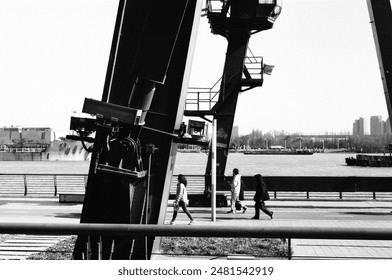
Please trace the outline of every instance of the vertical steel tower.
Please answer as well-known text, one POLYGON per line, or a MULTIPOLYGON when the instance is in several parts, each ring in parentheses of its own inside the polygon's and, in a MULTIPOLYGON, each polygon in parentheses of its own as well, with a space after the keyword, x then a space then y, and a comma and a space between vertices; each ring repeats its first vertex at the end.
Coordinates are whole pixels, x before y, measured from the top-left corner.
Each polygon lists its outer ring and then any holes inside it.
MULTIPOLYGON (((272 28, 281 11, 280 1, 272 0, 228 0, 224 1, 216 0, 207 0, 207 16, 209 20, 212 33, 226 38, 228 43, 227 47, 226 58, 220 88, 219 99, 210 111, 185 111, 186 116, 195 116, 204 117, 211 114, 217 121, 217 168, 216 172, 217 176, 221 178, 224 174, 226 166, 233 125, 239 93, 263 85, 263 62, 260 60, 260 76, 255 78, 251 75, 249 70, 244 63, 247 55, 248 45, 251 35, 272 28)), ((210 186, 211 164, 211 155, 210 153, 206 171, 206 192, 208 193, 210 186)), ((218 178, 218 181, 223 181, 218 178)))

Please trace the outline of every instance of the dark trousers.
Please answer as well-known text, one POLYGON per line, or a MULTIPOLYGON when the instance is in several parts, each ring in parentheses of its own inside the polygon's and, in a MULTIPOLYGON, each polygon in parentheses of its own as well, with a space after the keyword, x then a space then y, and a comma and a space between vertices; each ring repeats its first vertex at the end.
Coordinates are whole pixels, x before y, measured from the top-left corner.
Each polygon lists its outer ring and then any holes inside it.
POLYGON ((272 215, 271 211, 269 211, 265 205, 264 201, 259 201, 255 203, 255 218, 259 218, 260 212, 260 210, 264 212, 266 214, 271 217, 272 215))
MULTIPOLYGON (((179 204, 179 205, 183 210, 189 218, 191 220, 193 220, 193 218, 188 210, 184 201, 180 201, 179 204)), ((178 210, 174 210, 173 213, 172 221, 176 221, 175 220, 177 216, 178 210)))

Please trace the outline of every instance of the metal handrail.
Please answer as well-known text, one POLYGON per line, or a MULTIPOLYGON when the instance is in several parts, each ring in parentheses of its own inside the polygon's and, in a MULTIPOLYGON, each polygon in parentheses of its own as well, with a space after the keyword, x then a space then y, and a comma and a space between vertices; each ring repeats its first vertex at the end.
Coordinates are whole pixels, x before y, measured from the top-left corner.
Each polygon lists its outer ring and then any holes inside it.
POLYGON ((52 190, 54 196, 57 196, 59 188, 65 189, 70 188, 74 189, 76 187, 81 186, 81 192, 83 192, 87 182, 87 174, 63 174, 59 173, 53 174, 25 173, 0 173, 0 194, 18 194, 22 194, 26 196, 30 194, 31 189, 35 189, 39 188, 40 192, 35 192, 34 195, 41 194, 49 194, 50 190, 52 190), (71 177, 75 179, 70 181, 65 179, 71 177), (60 180, 61 177, 64 180, 60 180), (8 189, 7 186, 11 186, 8 189), (4 190, 8 191, 4 193, 4 190))
POLYGON ((0 176, 9 175, 15 176, 20 175, 26 175, 31 176, 29 175, 40 176, 55 176, 53 175, 60 176, 86 176, 86 174, 74 173, 0 173, 0 176))
MULTIPOLYGON (((218 87, 224 76, 221 76, 215 83, 212 87, 208 88, 204 87, 189 87, 185 106, 187 110, 210 110, 218 101, 219 95, 221 90, 218 87), (207 104, 207 109, 201 108, 200 104, 207 104), (196 106, 196 109, 190 109, 189 106, 196 106)), ((263 60, 263 56, 255 56, 249 47, 248 48, 249 55, 246 56, 244 62, 244 66, 247 70, 249 74, 252 79, 260 79, 262 75, 263 60)))
POLYGON ((245 227, 232 225, 228 226, 206 225, 200 225, 193 227, 182 225, 174 226, 163 225, 121 224, 65 224, 55 223, 51 224, 21 223, 0 223, 0 234, 17 234, 56 235, 89 235, 102 236, 106 235, 115 236, 143 237, 148 236, 165 236, 188 237, 221 237, 252 238, 284 238, 288 239, 288 259, 292 258, 291 239, 329 239, 374 240, 392 240, 392 228, 335 227, 319 227, 315 228, 303 227, 276 226, 272 227, 249 226, 245 227))
POLYGON ((25 234, 48 235, 102 235, 125 236, 135 237, 152 236, 206 237, 273 238, 310 239, 341 239, 364 240, 392 240, 392 228, 336 227, 298 227, 282 226, 266 227, 254 226, 218 225, 199 225, 196 227, 192 227, 185 225, 171 226, 167 225, 145 224, 110 224, 88 223, 75 224, 53 223, 0 223, 0 234, 25 234))
POLYGON ((186 102, 186 110, 190 110, 189 106, 196 105, 196 110, 210 110, 216 103, 219 95, 220 89, 215 89, 215 88, 217 84, 222 78, 220 78, 211 88, 195 87, 191 87, 189 88, 187 97, 186 102), (199 106, 202 104, 207 104, 206 109, 199 106))
MULTIPOLYGON (((59 192, 64 193, 84 193, 88 175, 86 174, 24 174, 16 173, 10 174, 0 173, 0 195, 22 195, 26 196, 31 194, 36 195, 52 195, 56 197, 59 192), (62 177, 78 177, 68 182, 62 177), (10 180, 9 176, 17 176, 15 181, 10 180), (40 182, 40 177, 45 178, 40 182)), ((338 198, 343 199, 343 193, 356 191, 345 189, 340 190, 336 188, 327 191, 316 184, 311 188, 300 188, 300 183, 303 184, 305 179, 312 179, 312 177, 306 177, 302 178, 295 188, 288 187, 284 189, 276 189, 273 183, 286 178, 285 183, 288 178, 295 176, 265 176, 264 178, 269 185, 269 189, 275 199, 278 198, 277 193, 294 192, 301 192, 306 194, 308 200, 311 192, 317 193, 320 192, 338 193, 338 198)), ((205 189, 205 175, 188 175, 185 176, 193 182, 189 186, 189 191, 194 194, 198 193, 202 194, 205 189)), ((372 183, 379 188, 373 190, 372 187, 364 190, 363 186, 359 192, 367 192, 373 194, 373 199, 377 198, 376 193, 392 193, 389 181, 383 181, 376 181, 372 183)), ((346 183, 352 185, 357 183, 358 185, 369 184, 367 178, 362 184, 361 181, 356 182, 351 180, 360 177, 345 177, 346 183)), ((245 192, 253 196, 253 184, 245 182, 245 192)), ((176 179, 176 175, 173 175, 171 186, 171 191, 175 193, 176 179)), ((330 177, 321 177, 316 179, 322 182, 330 177)), ((229 192, 229 189, 223 189, 218 185, 218 191, 225 191, 229 192)), ((246 180, 248 176, 242 176, 246 180)), ((385 179, 382 177, 377 180, 385 179)))

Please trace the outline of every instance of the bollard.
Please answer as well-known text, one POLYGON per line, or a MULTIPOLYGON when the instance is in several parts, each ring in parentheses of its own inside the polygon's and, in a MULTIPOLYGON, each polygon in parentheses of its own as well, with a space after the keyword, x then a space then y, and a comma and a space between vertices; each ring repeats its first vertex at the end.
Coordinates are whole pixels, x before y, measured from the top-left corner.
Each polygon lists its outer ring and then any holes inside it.
POLYGON ((57 177, 58 176, 54 175, 54 195, 56 198, 57 194, 57 177))
POLYGON ((27 196, 27 175, 25 175, 27 174, 23 175, 24 181, 24 185, 25 189, 24 196, 27 196))

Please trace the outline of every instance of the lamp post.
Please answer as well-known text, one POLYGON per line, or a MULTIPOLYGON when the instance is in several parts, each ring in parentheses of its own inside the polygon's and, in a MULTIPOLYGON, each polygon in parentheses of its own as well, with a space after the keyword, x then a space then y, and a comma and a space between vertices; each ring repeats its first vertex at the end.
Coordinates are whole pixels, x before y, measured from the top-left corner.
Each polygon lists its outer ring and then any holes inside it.
POLYGON ((211 157, 211 163, 212 167, 211 174, 211 200, 212 214, 211 219, 212 221, 216 221, 216 152, 217 132, 217 121, 214 117, 213 121, 212 126, 211 157))

